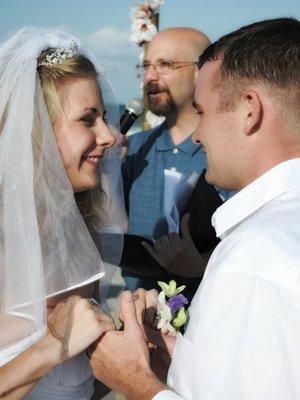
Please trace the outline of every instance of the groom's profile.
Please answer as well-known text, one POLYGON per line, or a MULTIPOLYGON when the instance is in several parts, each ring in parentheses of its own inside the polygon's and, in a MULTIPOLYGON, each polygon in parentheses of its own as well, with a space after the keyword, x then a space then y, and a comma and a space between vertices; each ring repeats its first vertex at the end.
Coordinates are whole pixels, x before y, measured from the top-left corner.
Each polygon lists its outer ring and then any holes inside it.
POLYGON ((300 22, 290 17, 263 21, 246 26, 221 38, 206 49, 199 59, 199 70, 194 101, 195 110, 201 115, 194 139, 203 144, 208 159, 207 182, 238 193, 215 211, 212 222, 221 241, 210 258, 205 275, 190 307, 190 318, 184 336, 178 333, 176 338, 146 328, 142 330, 136 319, 134 299, 130 291, 124 292, 122 299, 124 332, 108 332, 101 339, 92 356, 91 365, 95 376, 113 389, 125 395, 128 400, 217 400, 221 399, 240 400, 300 399, 300 175, 300 22), (166 383, 159 380, 160 372, 165 368, 168 355, 173 356, 166 383), (147 342, 154 343, 149 351, 147 342))

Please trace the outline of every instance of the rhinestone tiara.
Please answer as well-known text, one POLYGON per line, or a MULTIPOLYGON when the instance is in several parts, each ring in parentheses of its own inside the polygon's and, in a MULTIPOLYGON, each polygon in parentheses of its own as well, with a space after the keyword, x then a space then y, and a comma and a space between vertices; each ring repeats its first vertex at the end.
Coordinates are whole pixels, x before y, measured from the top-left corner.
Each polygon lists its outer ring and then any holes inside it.
POLYGON ((38 64, 38 67, 43 66, 50 66, 54 64, 59 64, 63 62, 68 59, 70 59, 74 57, 79 54, 78 44, 77 44, 75 40, 71 40, 69 44, 66 46, 62 48, 57 50, 51 54, 46 56, 45 60, 38 64))

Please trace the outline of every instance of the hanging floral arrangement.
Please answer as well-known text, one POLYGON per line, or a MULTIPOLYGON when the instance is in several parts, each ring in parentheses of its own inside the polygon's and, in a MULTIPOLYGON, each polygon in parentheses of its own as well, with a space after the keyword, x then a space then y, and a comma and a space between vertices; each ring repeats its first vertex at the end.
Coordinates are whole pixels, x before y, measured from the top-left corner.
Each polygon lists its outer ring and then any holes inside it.
MULTIPOLYGON (((129 38, 132 43, 138 45, 141 49, 141 53, 139 59, 140 63, 142 63, 144 58, 144 45, 152 39, 158 32, 157 27, 153 22, 153 17, 159 13, 159 9, 164 0, 141 0, 139 1, 135 1, 131 9, 130 15, 132 24, 131 25, 131 33, 129 38)), ((155 127, 160 124, 165 118, 154 115, 149 109, 146 113, 146 120, 151 128, 155 127)), ((141 91, 143 86, 141 83, 141 91)))
POLYGON ((160 5, 162 4, 164 0, 146 0, 144 1, 140 1, 134 5, 131 9, 131 22, 132 20, 131 30, 130 41, 138 45, 138 46, 142 46, 149 41, 155 36, 157 32, 157 28, 152 21, 152 17, 159 12, 160 5))

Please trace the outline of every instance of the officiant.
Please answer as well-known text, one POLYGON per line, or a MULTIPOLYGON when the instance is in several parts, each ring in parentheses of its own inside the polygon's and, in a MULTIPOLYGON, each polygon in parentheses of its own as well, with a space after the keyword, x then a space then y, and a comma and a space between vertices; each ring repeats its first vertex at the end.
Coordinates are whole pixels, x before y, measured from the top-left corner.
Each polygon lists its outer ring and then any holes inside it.
POLYGON ((138 67, 140 76, 143 77, 144 89, 148 108, 154 114, 165 117, 165 121, 156 128, 134 134, 128 138, 128 152, 122 167, 127 211, 129 216, 129 235, 125 236, 123 257, 121 264, 127 288, 131 290, 141 287, 148 289, 155 287, 157 279, 167 280, 174 278, 179 282, 186 284, 192 295, 196 290, 203 275, 208 258, 218 241, 210 221, 213 213, 222 203, 227 194, 207 184, 204 179, 206 160, 201 144, 193 143, 192 137, 201 117, 195 111, 192 104, 197 73, 196 59, 209 44, 209 40, 205 34, 193 28, 170 28, 160 32, 149 42, 143 62, 138 67))

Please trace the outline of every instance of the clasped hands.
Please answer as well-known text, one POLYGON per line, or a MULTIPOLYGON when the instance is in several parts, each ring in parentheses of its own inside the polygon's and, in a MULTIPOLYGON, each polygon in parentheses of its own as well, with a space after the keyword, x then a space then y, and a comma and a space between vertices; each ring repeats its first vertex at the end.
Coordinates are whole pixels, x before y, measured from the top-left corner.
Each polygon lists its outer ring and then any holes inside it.
POLYGON ((84 351, 94 342, 105 333, 116 329, 112 317, 104 313, 100 308, 91 304, 88 299, 77 295, 72 295, 67 298, 59 302, 53 307, 48 307, 48 314, 47 323, 48 327, 47 332, 43 339, 47 348, 51 349, 51 360, 54 366, 58 365, 66 361, 84 351))
POLYGON ((121 297, 121 312, 120 317, 124 325, 124 331, 114 331, 108 332, 99 339, 94 351, 91 356, 91 366, 95 377, 112 389, 124 395, 129 399, 150 399, 158 392, 166 388, 164 383, 170 363, 171 357, 177 336, 167 332, 163 333, 154 329, 155 313, 157 308, 156 301, 157 292, 139 289, 133 294, 129 291, 124 292, 121 297), (147 387, 144 385, 147 381, 147 387))
POLYGON ((91 365, 95 377, 113 389, 125 394, 130 398, 131 390, 135 388, 132 383, 140 379, 141 388, 143 380, 148 379, 152 382, 150 396, 154 395, 154 390, 158 391, 165 387, 163 383, 166 379, 167 373, 176 339, 177 338, 166 330, 162 332, 155 329, 155 314, 157 310, 157 304, 156 300, 157 294, 156 290, 148 291, 139 288, 134 294, 126 290, 121 297, 121 310, 120 317, 124 325, 124 331, 117 331, 112 318, 104 313, 101 309, 90 304, 88 300, 77 295, 73 295, 58 303, 51 311, 48 316, 48 330, 45 336, 45 349, 49 347, 53 366, 60 364, 75 356, 90 347, 91 365))

